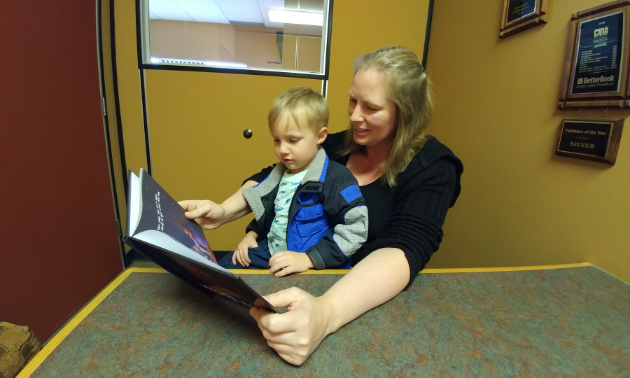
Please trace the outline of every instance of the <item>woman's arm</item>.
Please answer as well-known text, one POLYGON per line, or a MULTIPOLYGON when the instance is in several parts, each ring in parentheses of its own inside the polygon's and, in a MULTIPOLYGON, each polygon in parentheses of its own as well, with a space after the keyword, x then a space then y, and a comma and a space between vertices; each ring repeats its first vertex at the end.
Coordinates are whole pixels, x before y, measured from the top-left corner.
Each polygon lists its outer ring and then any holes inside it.
POLYGON ((256 185, 258 182, 249 180, 244 183, 236 192, 221 204, 208 200, 187 200, 178 202, 186 212, 185 215, 188 219, 193 219, 204 229, 215 229, 226 223, 228 223, 244 216, 252 211, 242 193, 244 189, 256 185))
POLYGON ((292 364, 301 365, 326 336, 368 311, 390 300, 403 290, 409 281, 409 265, 404 254, 400 249, 384 248, 373 252, 359 263, 321 297, 314 297, 302 290, 292 288, 265 297, 274 307, 288 307, 289 311, 283 314, 273 314, 261 309, 253 308, 249 312, 256 319, 261 330, 269 345, 276 350, 281 357, 292 364))
POLYGON ((401 183, 399 198, 393 213, 376 240, 361 249, 369 254, 321 297, 316 298, 296 287, 267 296, 270 303, 276 307, 288 307, 289 311, 284 314, 274 314, 254 308, 250 310, 268 342, 282 358, 296 365, 301 365, 325 337, 362 314, 392 299, 408 285, 428 261, 433 252, 437 250, 442 239, 442 225, 453 196, 456 180, 456 171, 450 163, 444 162, 432 166, 405 183, 401 183))
POLYGON ((457 180, 455 167, 448 161, 442 160, 428 167, 404 182, 397 183, 398 187, 394 210, 375 240, 371 243, 365 245, 353 256, 364 255, 385 248, 396 248, 404 252, 408 262, 410 283, 426 265, 434 252, 438 250, 443 237, 443 225, 451 203, 457 180))
POLYGON ((321 298, 327 302, 332 310, 331 321, 328 328, 328 333, 332 333, 364 313, 392 299, 403 290, 409 281, 409 265, 402 250, 394 248, 383 248, 372 253, 349 271, 346 275, 328 290, 321 298))

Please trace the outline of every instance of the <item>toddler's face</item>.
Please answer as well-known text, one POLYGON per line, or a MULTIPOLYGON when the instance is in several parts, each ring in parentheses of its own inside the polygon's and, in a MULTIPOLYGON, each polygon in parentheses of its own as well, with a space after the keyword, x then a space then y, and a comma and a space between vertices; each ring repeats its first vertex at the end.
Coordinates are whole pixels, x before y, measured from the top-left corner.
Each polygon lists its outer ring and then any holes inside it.
POLYGON ((292 174, 302 172, 309 167, 317 152, 320 144, 326 139, 327 133, 327 128, 322 128, 317 134, 308 126, 305 117, 301 112, 297 114, 297 122, 291 114, 287 113, 282 113, 278 118, 271 132, 274 142, 275 155, 285 164, 292 174))

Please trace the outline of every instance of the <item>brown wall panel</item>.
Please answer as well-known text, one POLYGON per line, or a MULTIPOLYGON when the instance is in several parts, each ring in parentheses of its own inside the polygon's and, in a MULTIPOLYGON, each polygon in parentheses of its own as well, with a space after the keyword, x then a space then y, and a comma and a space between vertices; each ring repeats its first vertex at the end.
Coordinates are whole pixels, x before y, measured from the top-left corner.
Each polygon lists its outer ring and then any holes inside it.
POLYGON ((117 239, 100 106, 99 81, 97 66, 95 3, 75 0, 59 2, 0 2, 0 42, 4 58, 0 60, 0 122, 2 129, 0 140, 0 289, 0 320, 31 326, 40 340, 45 340, 74 313, 121 271, 122 266, 117 239))
POLYGON ((222 41, 225 41, 223 47, 227 52, 234 51, 234 40, 229 36, 234 34, 232 26, 213 23, 177 21, 168 20, 150 19, 151 46, 151 55, 159 57, 201 60, 220 60, 220 50, 222 41))
POLYGON ((234 60, 234 56, 236 55, 235 44, 235 30, 233 25, 229 25, 221 24, 220 29, 220 45, 224 48, 231 58, 230 60, 234 60))
POLYGON ((186 46, 188 59, 203 60, 220 60, 220 35, 221 25, 219 24, 194 22, 186 22, 186 46))
POLYGON ((220 47, 219 59, 220 61, 229 62, 234 62, 235 60, 234 56, 222 45, 220 47))
POLYGON ((298 39, 298 70, 303 71, 319 72, 320 68, 321 42, 321 38, 300 36, 298 39))
POLYGON ((235 34, 236 57, 236 62, 241 62, 246 64, 250 67, 269 68, 279 68, 280 64, 267 63, 281 60, 276 41, 276 34, 272 33, 263 33, 250 31, 236 30, 235 34))
POLYGON ((152 56, 168 58, 186 58, 187 54, 186 43, 186 22, 166 20, 152 19, 150 22, 150 30, 151 52, 152 56))

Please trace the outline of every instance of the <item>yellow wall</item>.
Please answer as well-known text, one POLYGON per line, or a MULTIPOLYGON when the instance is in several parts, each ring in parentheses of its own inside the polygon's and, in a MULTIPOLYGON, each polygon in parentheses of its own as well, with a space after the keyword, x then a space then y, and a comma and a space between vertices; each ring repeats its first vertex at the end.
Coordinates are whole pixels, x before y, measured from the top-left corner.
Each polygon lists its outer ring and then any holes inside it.
POLYGON ((421 59, 423 55, 429 0, 380 1, 367 3, 363 0, 343 0, 334 2, 332 36, 330 51, 331 56, 328 89, 328 101, 330 108, 330 131, 340 131, 346 129, 348 125, 348 91, 354 74, 352 66, 353 62, 359 55, 385 46, 396 45, 408 47, 421 59))
POLYGON ((148 169, 143 126, 143 118, 141 97, 140 74, 138 67, 136 36, 136 24, 135 1, 115 1, 114 16, 115 14, 116 57, 121 119, 123 127, 123 137, 125 148, 126 168, 133 170, 137 175, 140 168, 148 169))
MULTIPOLYGON (((275 161, 266 123, 266 115, 274 99, 291 86, 300 85, 321 90, 321 80, 266 76, 183 71, 146 70, 147 106, 153 175, 164 188, 178 200, 192 198, 222 201, 237 189, 244 178, 275 161), (245 128, 253 129, 254 137, 248 140, 241 135, 245 128)), ((329 102, 331 109, 331 125, 333 131, 340 131, 347 126, 347 93, 352 77, 352 61, 359 54, 387 45, 406 45, 422 56, 429 0, 407 0, 402 2, 375 4, 367 7, 359 0, 335 1, 330 67, 329 102)), ((142 115, 135 35, 135 11, 133 2, 116 2, 116 39, 118 58, 119 85, 121 93, 121 112, 128 166, 136 172, 145 165, 144 139, 142 131, 142 115)), ((252 217, 238 221, 206 234, 213 250, 232 250, 243 236, 245 227, 252 217)), ((258 65, 279 59, 274 34, 269 34, 264 41, 253 41, 250 35, 246 39, 270 53, 258 65)), ((244 30, 235 30, 231 40, 235 45, 235 51, 230 52, 238 62, 242 57, 240 51, 253 47, 239 45, 244 30)), ((291 54, 289 47, 285 45, 285 54, 291 54)))
MULTIPOLYGON (((236 28, 232 25, 226 24, 150 19, 151 45, 151 56, 171 58, 224 61, 235 61, 241 63, 245 63, 248 67, 279 68, 280 65, 268 62, 280 62, 280 56, 276 42, 276 29, 252 26, 240 26, 236 28)), ((317 65, 319 62, 319 57, 317 57, 317 65)))
MULTIPOLYGON (((572 13, 603 3, 593 0, 550 1, 548 24, 499 40, 498 35, 503 2, 494 0, 474 1, 435 1, 427 72, 433 80, 437 104, 435 117, 429 131, 448 145, 463 160, 465 169, 462 181, 462 196, 446 218, 444 243, 429 265, 433 268, 554 264, 588 261, 630 282, 630 209, 629 140, 622 138, 616 165, 612 167, 605 164, 554 156, 561 119, 565 116, 578 116, 578 111, 556 110, 570 17, 572 13)), ((630 110, 609 111, 611 116, 628 117, 630 110)), ((588 110, 584 115, 603 116, 603 110, 588 110)))
POLYGON ((278 69, 281 65, 267 62, 281 61, 280 54, 276 42, 276 33, 263 33, 252 31, 236 29, 235 36, 235 47, 236 51, 235 60, 246 64, 250 67, 256 67, 278 69))
MULTIPOLYGON (((153 174, 157 181, 176 199, 212 199, 219 202, 228 197, 238 189, 245 178, 276 161, 267 124, 267 114, 272 103, 286 88, 299 85, 318 90, 321 85, 319 80, 201 72, 148 70, 146 74, 147 80, 147 93, 153 174), (244 129, 252 129, 253 137, 247 140, 243 135, 244 129)), ((214 250, 233 250, 244 235, 245 226, 253 219, 249 216, 224 226, 220 230, 206 232, 206 237, 214 250)))

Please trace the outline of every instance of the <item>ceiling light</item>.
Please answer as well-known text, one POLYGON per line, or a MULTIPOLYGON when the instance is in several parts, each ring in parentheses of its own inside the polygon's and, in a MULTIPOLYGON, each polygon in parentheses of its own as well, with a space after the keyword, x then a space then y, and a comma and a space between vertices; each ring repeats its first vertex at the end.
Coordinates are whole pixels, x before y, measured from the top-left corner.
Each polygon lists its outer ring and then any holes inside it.
POLYGON ((240 68, 245 68, 248 66, 244 63, 234 62, 214 61, 204 61, 204 64, 210 66, 219 67, 240 68))
POLYGON ((269 18, 271 22, 280 23, 307 25, 323 26, 323 14, 319 13, 296 11, 274 10, 269 10, 268 12, 269 18))

